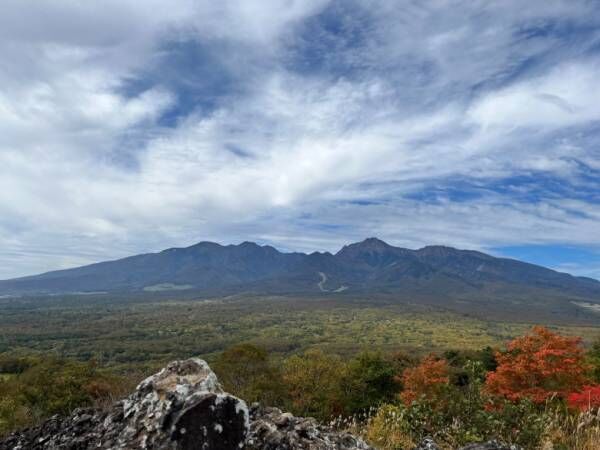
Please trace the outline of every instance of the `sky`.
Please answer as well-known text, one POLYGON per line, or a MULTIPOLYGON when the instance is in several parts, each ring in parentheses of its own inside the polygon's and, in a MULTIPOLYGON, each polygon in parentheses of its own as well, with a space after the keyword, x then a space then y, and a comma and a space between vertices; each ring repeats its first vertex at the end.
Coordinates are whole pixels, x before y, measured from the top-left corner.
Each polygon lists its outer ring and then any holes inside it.
POLYGON ((596 1, 292 0, 106 0, 99 2, 36 0, 3 0, 0 22, 0 280, 209 240, 224 243, 254 241, 288 251, 336 250, 348 243, 374 235, 394 245, 416 248, 437 243, 521 259, 580 275, 600 278, 600 12, 596 1))

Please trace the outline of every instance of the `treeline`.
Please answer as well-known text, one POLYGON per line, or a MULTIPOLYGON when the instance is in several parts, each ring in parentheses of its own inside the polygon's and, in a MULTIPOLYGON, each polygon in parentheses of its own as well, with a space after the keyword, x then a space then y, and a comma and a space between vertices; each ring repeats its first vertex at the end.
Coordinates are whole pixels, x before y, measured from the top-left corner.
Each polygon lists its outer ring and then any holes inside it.
MULTIPOLYGON (((402 372, 419 364, 419 357, 403 352, 385 354, 375 351, 365 351, 348 360, 334 354, 328 354, 318 349, 310 349, 303 353, 284 358, 269 354, 266 350, 251 344, 240 344, 225 350, 212 365, 225 389, 250 402, 258 402, 269 405, 279 406, 298 415, 311 416, 324 421, 340 416, 346 417, 362 413, 381 404, 394 401, 403 390, 402 372)), ((452 382, 458 385, 464 384, 469 375, 464 366, 467 361, 477 361, 486 369, 493 370, 496 364, 493 350, 489 347, 481 351, 448 351, 442 355, 450 362, 452 382)))
POLYGON ((430 354, 420 358, 407 353, 384 354, 377 352, 364 352, 349 360, 314 350, 282 359, 250 344, 239 345, 224 351, 213 365, 226 389, 249 401, 279 406, 298 415, 311 416, 361 434, 375 446, 384 449, 413 448, 424 436, 432 436, 445 448, 454 448, 472 442, 497 439, 529 449, 545 448, 590 450, 600 448, 600 340, 586 353, 579 338, 562 336, 537 326, 530 334, 516 338, 503 350, 484 349, 480 351, 448 351, 439 355, 430 354))
POLYGON ((20 356, 8 353, 0 355, 0 436, 16 429, 32 425, 54 414, 67 415, 75 408, 86 406, 101 406, 109 404, 125 395, 134 388, 135 383, 129 378, 119 376, 97 366, 95 362, 84 363, 52 357, 20 356))

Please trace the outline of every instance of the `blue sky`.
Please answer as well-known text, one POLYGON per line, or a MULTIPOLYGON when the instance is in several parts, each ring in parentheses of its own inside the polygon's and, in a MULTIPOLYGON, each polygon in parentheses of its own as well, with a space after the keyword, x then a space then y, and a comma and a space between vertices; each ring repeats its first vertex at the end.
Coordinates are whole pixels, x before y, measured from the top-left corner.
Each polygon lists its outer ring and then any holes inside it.
POLYGON ((263 0, 259 1, 155 0, 109 0, 102 2, 5 0, 0 18, 0 225, 0 279, 73 266, 207 240, 230 243, 252 240, 287 250, 335 250, 349 242, 375 235, 393 244, 413 248, 439 243, 522 259, 572 273, 600 278, 600 15, 595 1, 519 1, 263 0))

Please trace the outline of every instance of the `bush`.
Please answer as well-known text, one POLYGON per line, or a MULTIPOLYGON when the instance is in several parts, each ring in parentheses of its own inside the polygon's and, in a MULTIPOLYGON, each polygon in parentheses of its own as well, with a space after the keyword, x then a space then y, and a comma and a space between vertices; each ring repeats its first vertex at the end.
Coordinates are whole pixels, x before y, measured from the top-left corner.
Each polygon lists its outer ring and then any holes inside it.
POLYGON ((23 372, 32 366, 40 362, 40 361, 35 358, 31 357, 27 357, 15 355, 8 353, 4 354, 0 354, 0 374, 19 374, 23 372))
POLYGON ((567 402, 569 407, 583 411, 598 409, 600 408, 600 385, 595 385, 593 386, 585 386, 578 392, 571 393, 567 398, 567 402))
POLYGON ((507 403, 506 407, 493 411, 487 411, 482 408, 471 414, 460 413, 460 406, 466 406, 465 401, 456 397, 454 401, 449 401, 450 408, 441 410, 427 401, 415 401, 409 407, 402 404, 382 405, 362 428, 353 429, 363 435, 374 447, 382 449, 394 449, 411 448, 426 437, 431 437, 443 448, 456 448, 470 443, 496 439, 504 443, 518 445, 526 449, 537 449, 545 436, 552 418, 531 402, 507 403))
POLYGON ((367 441, 377 448, 383 450, 390 450, 410 448, 414 448, 417 444, 415 440, 405 416, 406 412, 406 408, 401 405, 396 405, 388 404, 380 407, 372 418, 369 419, 366 427, 363 433, 367 441))

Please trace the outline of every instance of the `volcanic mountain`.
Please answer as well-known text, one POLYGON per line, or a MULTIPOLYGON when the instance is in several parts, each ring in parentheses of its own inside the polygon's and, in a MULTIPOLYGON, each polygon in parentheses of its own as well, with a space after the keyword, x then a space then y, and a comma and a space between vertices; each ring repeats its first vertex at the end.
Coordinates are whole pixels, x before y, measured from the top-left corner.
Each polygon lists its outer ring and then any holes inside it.
POLYGON ((156 253, 143 254, 122 259, 4 281, 0 281, 0 295, 9 296, 86 293, 141 293, 149 295, 159 292, 175 295, 184 291, 189 295, 274 294, 357 296, 376 296, 447 305, 463 302, 481 305, 492 310, 526 302, 529 308, 535 306, 561 314, 570 311, 575 314, 597 315, 600 307, 600 282, 591 278, 578 277, 511 259, 493 257, 484 253, 441 246, 429 246, 416 250, 394 247, 374 237, 345 246, 336 253, 283 253, 270 246, 261 246, 251 242, 225 246, 210 242, 203 242, 184 248, 172 248, 156 253))

